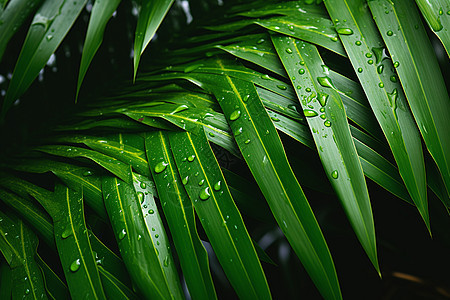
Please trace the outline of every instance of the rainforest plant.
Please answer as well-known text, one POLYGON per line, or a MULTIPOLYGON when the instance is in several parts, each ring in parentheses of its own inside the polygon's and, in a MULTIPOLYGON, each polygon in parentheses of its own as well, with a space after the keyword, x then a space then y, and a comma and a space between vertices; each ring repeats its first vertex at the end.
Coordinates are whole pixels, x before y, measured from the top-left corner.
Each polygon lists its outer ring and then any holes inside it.
MULTIPOLYGON (((339 275, 358 260, 373 282, 392 275, 386 253, 403 251, 375 232, 385 218, 394 218, 390 231, 411 221, 389 212, 413 216, 420 226, 401 230, 448 250, 448 210, 450 206, 450 100, 446 81, 450 52, 450 3, 446 0, 227 1, 219 4, 213 1, 122 1, 3 0, 0 16, 0 46, 2 97, 2 141, 0 163, 0 299, 57 299, 208 299, 238 297, 244 299, 298 296, 337 299, 351 295, 351 280, 339 285, 339 275), (66 56, 72 80, 64 80, 71 92, 53 98, 37 87, 46 84, 45 91, 59 88, 47 76, 55 58, 66 56), (133 71, 119 57, 109 65, 96 64, 107 52, 101 40, 109 34, 108 43, 125 44, 132 40, 133 71), (122 18, 122 31, 109 32, 115 17, 122 18), (187 26, 180 22, 183 10, 191 23, 187 26), (28 107, 32 107, 34 117, 23 117, 28 107), (280 283, 276 277, 289 278, 280 283), (83 47, 76 43, 82 37, 83 47)), ((445 280, 432 283, 432 296, 445 297, 445 280)), ((446 256, 437 256, 446 268, 446 256)))

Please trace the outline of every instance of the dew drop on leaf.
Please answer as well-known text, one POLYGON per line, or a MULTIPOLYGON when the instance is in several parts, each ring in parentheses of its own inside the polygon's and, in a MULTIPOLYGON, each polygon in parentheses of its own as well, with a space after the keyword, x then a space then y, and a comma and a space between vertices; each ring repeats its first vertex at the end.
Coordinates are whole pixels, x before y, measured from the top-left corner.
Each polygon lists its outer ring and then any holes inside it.
POLYGON ((286 48, 286 50, 285 50, 288 54, 292 54, 293 52, 290 48, 286 48))
POLYGON ((199 181, 198 184, 200 186, 202 186, 204 184, 205 180, 203 179, 199 181))
POLYGON ((237 120, 240 116, 241 115, 241 111, 240 110, 236 110, 232 112, 230 116, 230 120, 233 121, 237 120))
POLYGON ((139 201, 139 203, 143 203, 144 201, 144 199, 145 197, 143 192, 137 192, 137 196, 139 201))
POLYGON ((339 175, 337 170, 333 170, 335 171, 332 171, 331 176, 333 179, 337 179, 339 175))
POLYGON ((321 114, 320 117, 321 119, 325 120, 326 119, 326 115, 325 114, 321 114))
POLYGON ((141 182, 140 186, 142 189, 146 189, 146 187, 147 187, 145 182, 141 182))
POLYGON ((71 228, 67 228, 62 232, 61 236, 64 240, 65 239, 72 235, 72 230, 71 228))
POLYGON ((328 120, 327 119, 324 123, 324 126, 329 127, 331 127, 331 122, 328 120))
POLYGON ((204 188, 200 191, 199 196, 201 200, 206 201, 208 198, 209 200, 210 194, 209 187, 206 187, 204 188))
POLYGON ((378 74, 382 74, 384 68, 384 64, 383 66, 382 64, 378 66, 377 69, 378 74))
POLYGON ((319 93, 317 97, 318 100, 321 106, 324 107, 326 105, 329 95, 324 93, 319 93))
POLYGON ((353 30, 349 28, 341 28, 337 30, 338 33, 342 35, 349 35, 353 34, 353 30))
POLYGON ((91 176, 93 174, 92 171, 89 170, 85 172, 84 171, 83 176, 88 177, 86 176, 91 176))
POLYGON ((215 191, 219 191, 221 188, 221 181, 217 181, 214 185, 213 187, 215 191))
POLYGON ((281 90, 285 90, 288 88, 286 86, 282 85, 277 85, 277 87, 281 90))
POLYGON ((237 129, 234 133, 235 136, 239 136, 241 133, 242 135, 243 129, 242 127, 241 127, 237 129))
POLYGON ((195 159, 195 155, 193 154, 191 155, 186 159, 190 162, 193 162, 195 159))
POLYGON ((324 87, 334 88, 334 86, 331 80, 328 76, 324 76, 322 77, 318 77, 317 79, 320 85, 324 87))
POLYGON ((163 172, 166 168, 168 164, 169 163, 167 163, 163 161, 161 162, 160 162, 156 165, 154 169, 155 173, 159 173, 163 172))
POLYGON ((305 70, 303 69, 299 69, 298 73, 302 75, 303 74, 305 73, 305 70))
POLYGON ((122 229, 119 234, 119 238, 120 240, 124 239, 127 233, 125 229, 122 229))
POLYGON ((394 66, 395 68, 399 67, 399 63, 397 60, 395 63, 394 61, 394 66))
POLYGON ((388 30, 386 34, 389 36, 392 36, 393 34, 393 33, 390 29, 389 32, 388 30))
POLYGON ((190 176, 187 176, 182 179, 182 184, 185 185, 188 183, 189 177, 190 176))
POLYGON ((315 111, 310 109, 304 109, 303 112, 306 118, 307 117, 314 117, 318 115, 319 114, 315 111))
POLYGON ((75 272, 79 270, 81 264, 81 260, 80 259, 76 259, 78 260, 73 261, 70 266, 70 270, 73 272, 75 272))
POLYGON ((166 256, 163 262, 163 263, 165 267, 168 267, 169 263, 169 258, 170 257, 166 256))

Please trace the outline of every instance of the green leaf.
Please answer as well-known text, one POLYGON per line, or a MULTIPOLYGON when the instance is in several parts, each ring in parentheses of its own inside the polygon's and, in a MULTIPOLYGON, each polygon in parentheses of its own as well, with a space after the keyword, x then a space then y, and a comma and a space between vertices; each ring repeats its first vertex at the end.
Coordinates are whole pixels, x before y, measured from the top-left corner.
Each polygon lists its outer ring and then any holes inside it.
POLYGON ((58 141, 72 143, 82 143, 94 150, 114 158, 133 167, 133 169, 142 174, 149 176, 148 164, 146 159, 144 151, 128 145, 118 142, 109 140, 106 138, 102 138, 87 136, 71 136, 69 137, 63 137, 56 140, 58 141))
POLYGON ((135 34, 134 51, 134 78, 136 78, 137 71, 140 59, 141 56, 148 44, 150 42, 163 20, 174 0, 158 0, 154 1, 147 1, 142 4, 139 14, 138 21, 135 34))
POLYGON ((368 9, 363 0, 328 0, 325 4, 334 22, 343 44, 367 96, 371 107, 382 129, 391 149, 399 169, 400 174, 428 229, 430 229, 428 211, 425 169, 420 137, 408 106, 401 86, 397 81, 394 73, 394 66, 385 53, 384 45, 368 9))
MULTIPOLYGON (((244 158, 264 195, 280 227, 316 285, 326 299, 341 299, 340 290, 333 262, 324 238, 312 211, 301 188, 294 175, 288 162, 280 139, 272 122, 264 109, 253 84, 227 75, 219 76, 196 74, 196 78, 205 87, 213 91, 228 119, 238 145, 244 158)), ((218 59, 216 68, 226 71, 222 62, 218 59)))
POLYGON ((35 259, 38 243, 38 239, 31 229, 24 224, 22 220, 10 214, 6 215, 4 212, 0 211, 0 239, 6 243, 0 243, 2 253, 4 253, 5 246, 9 247, 11 252, 12 257, 9 263, 11 269, 12 285, 12 299, 46 299, 46 294, 44 286, 44 282, 37 263, 35 259))
POLYGON ((12 274, 11 269, 8 264, 4 259, 0 258, 0 298, 3 299, 11 299, 12 289, 12 274))
POLYGON ((123 180, 128 181, 130 177, 130 170, 128 165, 118 160, 108 156, 92 150, 76 147, 64 145, 46 145, 44 146, 36 147, 35 150, 54 155, 59 156, 71 158, 82 157, 87 158, 93 161, 110 172, 117 176, 123 180))
MULTIPOLYGON (((0 12, 0 61, 1 61, 9 41, 20 28, 25 21, 32 12, 40 5, 43 0, 15 0, 8 4, 5 10, 0 12)), ((3 5, 6 5, 6 0, 3 5)))
MULTIPOLYGON (((240 214, 232 198, 222 173, 202 129, 193 134, 188 132, 182 133, 175 133, 169 136, 172 152, 183 183, 217 257, 229 280, 240 298, 256 298, 267 299, 271 298, 269 288, 265 276, 248 232, 240 214)), ((158 173, 159 167, 167 163, 161 159, 157 162, 155 172, 158 173)))
POLYGON ((302 89, 296 89, 297 95, 310 129, 326 174, 334 189, 360 242, 376 270, 380 273, 377 256, 374 224, 368 192, 361 165, 357 155, 350 131, 344 107, 341 99, 336 91, 327 71, 322 70, 323 62, 315 46, 286 36, 272 36, 272 40, 284 66, 291 80, 293 86, 300 86, 302 89), (299 70, 304 70, 304 75, 299 74, 299 70))
POLYGON ((174 285, 168 283, 165 274, 164 267, 160 262, 158 255, 157 246, 150 234, 156 234, 156 232, 149 231, 145 222, 141 206, 138 199, 138 195, 134 187, 119 179, 112 177, 104 177, 102 181, 102 186, 105 204, 122 257, 129 272, 132 280, 141 294, 147 299, 170 299, 174 297, 179 297, 183 294, 178 286, 176 290, 170 290, 174 285))
POLYGON ((290 36, 319 45, 342 56, 347 56, 337 35, 332 22, 327 18, 311 15, 305 16, 291 15, 286 17, 277 17, 256 21, 255 23, 272 31, 284 34, 290 36))
MULTIPOLYGON (((396 70, 398 74, 417 124, 427 147, 435 161, 443 177, 447 190, 450 196, 450 136, 448 132, 448 121, 450 117, 450 99, 433 47, 421 22, 420 15, 412 0, 399 1, 394 5, 378 1, 368 2, 372 13, 376 17, 377 25, 382 33, 383 38, 391 55, 399 64, 396 70), (384 13, 387 9, 389 14, 384 13)), ((441 15, 443 19, 447 19, 450 27, 450 16, 441 15)), ((416 203, 420 210, 422 203, 416 203)), ((447 3, 449 10, 450 5, 447 3)))
POLYGON ((69 299, 70 297, 69 291, 66 285, 46 263, 38 254, 36 258, 45 280, 45 286, 47 293, 49 297, 56 300, 59 299, 69 299))
POLYGON ((54 199, 51 200, 57 208, 51 213, 54 225, 55 240, 63 269, 68 285, 72 299, 84 299, 88 298, 97 299, 106 299, 97 266, 91 246, 84 218, 83 199, 81 194, 60 185, 57 185, 55 190, 54 199))
POLYGON ((122 282, 120 281, 110 273, 106 269, 99 265, 99 270, 106 295, 110 299, 139 299, 137 295, 127 286, 122 282))
POLYGON ((9 85, 2 108, 1 114, 1 118, 5 117, 7 111, 16 99, 24 93, 38 75, 40 70, 43 68, 50 57, 55 51, 68 32, 88 0, 73 1, 57 0, 55 1, 45 1, 36 13, 32 22, 17 62, 14 71, 13 76, 9 85))
POLYGON ((194 211, 190 200, 182 184, 182 180, 178 173, 173 156, 171 152, 168 138, 162 131, 152 133, 148 133, 145 139, 147 156, 158 194, 177 252, 190 295, 195 299, 215 299, 217 298, 209 269, 209 265, 207 253, 197 233, 194 211), (162 160, 164 163, 160 164, 162 160))
POLYGON ((450 3, 445 0, 415 0, 429 26, 441 41, 445 48, 449 57, 450 57, 450 3))
POLYGON ((111 17, 113 13, 117 8, 121 1, 122 0, 118 0, 100 1, 95 1, 93 6, 87 31, 80 65, 80 69, 78 77, 78 82, 77 86, 76 99, 78 98, 78 94, 83 80, 89 66, 95 54, 102 43, 103 35, 106 25, 108 21, 111 17))
MULTIPOLYGON (((31 200, 13 193, 0 189, 0 199, 6 204, 12 208, 25 220, 31 225, 32 225, 34 230, 38 231, 41 235, 46 244, 50 246, 54 246, 53 227, 50 216, 44 211, 40 205, 31 200)), ((0 184, 0 185, 5 186, 4 182, 0 184)))

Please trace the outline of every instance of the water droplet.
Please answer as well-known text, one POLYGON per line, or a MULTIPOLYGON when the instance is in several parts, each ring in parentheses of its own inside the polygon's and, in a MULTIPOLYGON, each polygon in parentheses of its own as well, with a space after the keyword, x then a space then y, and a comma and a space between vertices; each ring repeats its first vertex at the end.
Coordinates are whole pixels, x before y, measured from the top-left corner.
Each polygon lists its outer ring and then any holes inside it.
POLYGON ((164 161, 160 162, 156 165, 154 169, 155 173, 159 173, 163 172, 166 168, 168 164, 164 161))
POLYGON ((334 36, 330 38, 333 42, 337 42, 338 41, 338 37, 334 36))
POLYGON ((240 116, 241 115, 241 111, 240 110, 236 110, 232 112, 230 116, 230 120, 233 121, 237 120, 240 116))
POLYGON ((188 109, 189 107, 186 105, 181 105, 177 107, 169 114, 174 114, 188 109))
POLYGON ((266 80, 270 80, 271 79, 269 75, 265 74, 266 75, 262 75, 261 78, 266 80))
POLYGON ((137 195, 139 202, 139 203, 143 203, 144 201, 144 199, 145 197, 143 192, 138 192, 137 195))
POLYGON ((235 136, 239 136, 241 133, 242 135, 243 129, 242 127, 241 127, 237 129, 234 133, 235 136))
POLYGON ((331 176, 333 179, 337 179, 339 175, 337 170, 333 170, 335 171, 332 171, 331 176))
POLYGON ((356 40, 355 45, 360 46, 362 44, 361 41, 357 41, 356 40))
POLYGON ((293 25, 289 25, 288 28, 290 31, 294 31, 294 26, 293 25))
POLYGON ((399 63, 397 60, 395 63, 394 61, 394 66, 395 68, 399 67, 399 63))
POLYGON ((386 34, 389 36, 392 36, 393 34, 393 33, 390 29, 389 32, 388 30, 386 34))
POLYGON ((188 73, 193 71, 203 66, 203 64, 195 64, 188 66, 184 69, 184 73, 188 73))
POLYGON ((331 122, 328 120, 327 119, 324 123, 324 126, 329 127, 331 127, 331 122))
POLYGON ((305 73, 305 70, 303 69, 299 69, 298 73, 302 75, 303 74, 305 73))
POLYGON ((362 71, 364 70, 360 67, 356 70, 360 73, 364 72, 362 71))
POLYGON ((373 54, 374 52, 375 57, 376 61, 375 59, 376 64, 379 64, 383 59, 388 57, 385 52, 385 48, 381 47, 373 47, 372 50, 373 54))
POLYGON ((151 209, 147 212, 150 214, 154 214, 154 210, 152 209, 151 209))
POLYGON ((275 116, 271 116, 271 120, 275 122, 279 122, 281 120, 279 118, 275 116))
POLYGON ((307 117, 314 117, 318 115, 319 114, 315 111, 310 109, 304 109, 303 112, 306 118, 307 117))
POLYGON ((334 86, 331 80, 328 76, 323 76, 325 77, 318 77, 317 79, 320 85, 324 87, 334 88, 334 86))
POLYGON ((252 141, 249 139, 248 139, 243 143, 248 144, 252 141))
POLYGON ((444 13, 442 8, 440 8, 439 11, 439 15, 443 15, 443 13, 444 13))
POLYGON ((25 291, 25 293, 27 296, 30 292, 31 291, 27 288, 25 291))
POLYGON ((193 154, 191 155, 186 159, 190 162, 193 162, 195 159, 195 155, 193 154))
POLYGON ((159 238, 159 234, 155 234, 155 238, 159 238))
POLYGON ((307 92, 311 92, 311 87, 310 89, 309 87, 304 90, 307 92))
POLYGON ((348 28, 341 28, 337 30, 337 34, 338 33, 342 35, 349 35, 353 34, 353 33, 352 29, 348 28))
POLYGON ((244 102, 247 102, 250 97, 250 95, 248 94, 244 96, 243 99, 244 102))
POLYGON ((390 76, 390 81, 395 82, 397 82, 397 76, 393 75, 390 76))
POLYGON ((325 114, 321 114, 320 117, 321 119, 325 120, 326 119, 326 115, 325 114))
POLYGON ((209 136, 211 137, 215 137, 215 134, 212 132, 208 132, 209 136))
POLYGON ((76 259, 78 260, 73 261, 70 266, 70 270, 73 272, 75 272, 79 270, 81 264, 81 260, 80 259, 76 259))
POLYGON ((189 177, 187 176, 182 179, 182 184, 185 185, 188 183, 189 177))
POLYGON ((166 256, 163 263, 165 267, 168 267, 169 263, 169 258, 170 257, 166 256))
POLYGON ((373 65, 373 60, 371 59, 370 59, 366 62, 371 65, 372 63, 373 65))
POLYGON ((62 239, 65 239, 72 235, 73 232, 71 228, 66 228, 62 233, 61 235, 62 239))
POLYGON ((292 54, 293 52, 290 48, 286 48, 286 50, 285 50, 288 54, 292 54))
POLYGON ((304 61, 300 61, 300 65, 305 65, 305 62, 304 61))
POLYGON ((377 69, 378 74, 381 74, 383 71, 384 67, 385 66, 381 64, 381 65, 378 66, 377 69))
POLYGON ((260 39, 255 43, 260 44, 264 43, 264 41, 266 41, 262 38, 260 39))
POLYGON ((84 171, 83 176, 88 177, 86 176, 91 176, 93 174, 92 171, 89 170, 85 172, 84 171))
POLYGON ((317 97, 318 100, 321 106, 324 107, 326 105, 329 95, 324 93, 319 93, 317 97))
POLYGON ((202 186, 204 184, 205 180, 203 179, 199 181, 198 184, 200 186, 202 186))
POLYGON ((145 182, 141 182, 140 186, 142 189, 146 189, 147 186, 145 182))
POLYGON ((397 107, 397 104, 398 92, 396 88, 390 93, 388 93, 389 104, 394 111, 397 107))
POLYGON ((125 237, 127 233, 125 229, 122 229, 119 234, 119 239, 121 240, 125 238, 123 237, 125 237))
POLYGON ((385 87, 384 86, 384 83, 382 82, 381 82, 377 85, 381 88, 385 87))
POLYGON ((53 35, 47 35, 47 38, 46 36, 47 41, 49 41, 53 39, 53 35))
POLYGON ((206 187, 204 188, 200 191, 199 196, 201 200, 206 201, 208 198, 209 200, 210 194, 209 187, 206 187))
POLYGON ((214 185, 213 187, 215 191, 219 191, 221 188, 221 181, 217 181, 214 185))
POLYGON ((323 113, 325 112, 325 107, 322 107, 318 110, 323 113))
POLYGON ((373 56, 372 53, 367 53, 364 55, 368 58, 371 58, 373 56))
POLYGON ((281 90, 285 90, 288 88, 286 86, 282 85, 277 85, 277 87, 281 90))

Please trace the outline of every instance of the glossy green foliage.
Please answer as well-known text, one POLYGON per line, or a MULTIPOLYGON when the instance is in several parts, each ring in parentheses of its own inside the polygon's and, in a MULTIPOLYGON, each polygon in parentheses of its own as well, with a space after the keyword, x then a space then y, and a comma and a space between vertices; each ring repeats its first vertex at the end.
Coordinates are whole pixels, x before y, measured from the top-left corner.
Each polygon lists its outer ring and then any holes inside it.
MULTIPOLYGON (((358 278, 394 277, 402 266, 391 266, 391 256, 414 251, 417 245, 398 246, 395 242, 406 236, 427 236, 426 227, 444 248, 449 239, 442 238, 450 206, 449 130, 450 108, 445 65, 448 52, 449 3, 443 0, 373 0, 227 1, 223 7, 215 1, 89 1, 32 1, 12 0, 0 2, 0 58, 22 38, 24 42, 14 71, 1 78, 3 118, 10 107, 14 124, 0 128, 0 298, 101 299, 212 299, 223 298, 260 299, 299 297, 332 299, 351 298, 358 278), (34 93, 47 84, 47 79, 30 86, 54 53, 74 46, 79 55, 69 59, 75 62, 72 104, 85 80, 77 106, 57 101, 33 107, 31 115, 47 109, 47 119, 33 123, 20 102, 47 99, 34 93), (108 30, 119 24, 135 43, 125 50, 128 66, 119 64, 110 45, 108 30), (110 55, 117 66, 119 81, 84 78, 99 67, 91 61, 104 59, 96 52, 110 55), (414 227, 395 230, 411 224, 402 214, 416 214, 419 232, 414 227), (179 20, 181 10, 186 16, 189 26, 179 20), (152 52, 140 59, 149 44, 152 52), (395 228, 386 228, 386 222, 395 223, 395 228), (358 264, 358 273, 347 275, 358 264), (391 230, 394 240, 385 238, 391 230)), ((431 259, 421 252, 413 261, 431 259)), ((396 262, 409 260, 404 254, 396 262)))

